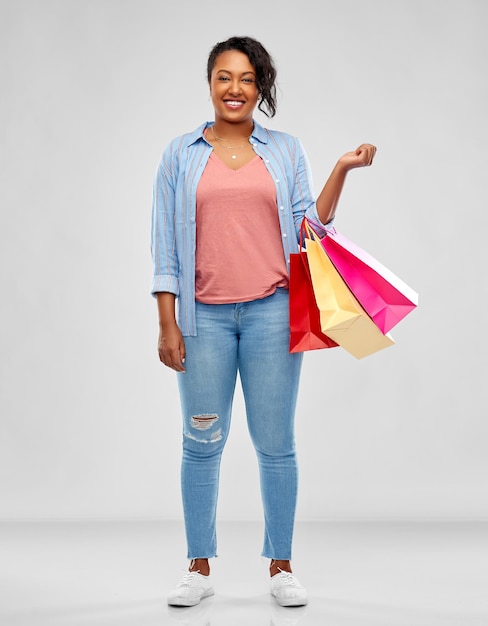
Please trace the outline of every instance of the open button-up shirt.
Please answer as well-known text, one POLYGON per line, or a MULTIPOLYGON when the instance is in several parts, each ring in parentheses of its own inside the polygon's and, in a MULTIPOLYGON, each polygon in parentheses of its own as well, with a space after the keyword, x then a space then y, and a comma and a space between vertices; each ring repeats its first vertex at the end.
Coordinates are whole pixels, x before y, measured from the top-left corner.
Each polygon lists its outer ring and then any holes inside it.
MULTIPOLYGON (((212 125, 207 121, 194 131, 180 136, 171 141, 163 153, 155 175, 153 193, 151 249, 154 266, 154 273, 151 293, 168 292, 175 294, 178 299, 178 324, 184 336, 196 335, 195 302, 196 197, 197 186, 213 148, 204 137, 204 130, 212 125)), ((262 158, 275 184, 278 213, 285 259, 289 268, 289 254, 298 251, 300 228, 304 215, 313 222, 318 233, 322 235, 332 222, 319 228, 320 221, 317 215, 310 168, 307 157, 299 140, 289 134, 264 128, 255 121, 250 141, 256 154, 262 158)), ((259 228, 255 235, 259 238, 259 228)))

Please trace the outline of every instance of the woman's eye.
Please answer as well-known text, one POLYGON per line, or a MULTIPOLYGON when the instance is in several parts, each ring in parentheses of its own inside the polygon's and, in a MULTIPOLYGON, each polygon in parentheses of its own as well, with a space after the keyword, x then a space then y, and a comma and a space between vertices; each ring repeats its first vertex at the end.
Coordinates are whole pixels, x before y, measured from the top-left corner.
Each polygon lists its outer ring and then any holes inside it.
POLYGON ((254 79, 250 78, 246 78, 242 80, 244 81, 243 82, 250 84, 254 83, 254 79))
POLYGON ((228 77, 224 76, 219 76, 217 79, 217 80, 222 81, 228 81, 229 79, 228 77))

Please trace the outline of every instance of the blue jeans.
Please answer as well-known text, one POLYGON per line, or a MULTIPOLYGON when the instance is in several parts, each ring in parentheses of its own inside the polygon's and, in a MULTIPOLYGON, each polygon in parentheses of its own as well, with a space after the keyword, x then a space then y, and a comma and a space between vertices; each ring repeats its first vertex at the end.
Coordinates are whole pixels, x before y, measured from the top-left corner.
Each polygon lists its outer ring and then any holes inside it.
POLYGON ((297 496, 297 468, 294 431, 294 417, 302 359, 302 353, 289 354, 288 290, 278 289, 270 297, 245 303, 213 305, 197 303, 197 337, 185 337, 186 351, 186 372, 177 374, 183 415, 183 449, 181 478, 188 558, 209 558, 217 555, 216 530, 216 514, 221 456, 229 433, 233 398, 238 371, 244 395, 249 433, 258 457, 265 526, 263 556, 274 559, 290 560, 297 496))

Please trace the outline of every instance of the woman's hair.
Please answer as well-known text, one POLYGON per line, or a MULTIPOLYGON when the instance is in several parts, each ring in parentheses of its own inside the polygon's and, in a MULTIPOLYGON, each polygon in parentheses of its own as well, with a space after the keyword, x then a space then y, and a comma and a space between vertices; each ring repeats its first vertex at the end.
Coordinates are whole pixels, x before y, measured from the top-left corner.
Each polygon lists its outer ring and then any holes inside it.
POLYGON ((209 55, 207 63, 207 79, 210 84, 211 74, 218 56, 227 51, 236 50, 246 54, 256 73, 256 84, 259 94, 259 98, 258 109, 269 117, 273 117, 276 113, 277 108, 275 83, 277 72, 272 58, 260 42, 250 37, 246 37, 234 36, 223 42, 217 43, 212 49, 209 55))

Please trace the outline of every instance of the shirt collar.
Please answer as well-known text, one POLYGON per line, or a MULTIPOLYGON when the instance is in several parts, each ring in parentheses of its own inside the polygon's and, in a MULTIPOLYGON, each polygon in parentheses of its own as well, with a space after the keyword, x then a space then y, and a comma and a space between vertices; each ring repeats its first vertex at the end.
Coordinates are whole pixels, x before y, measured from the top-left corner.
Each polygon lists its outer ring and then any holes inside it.
MULTIPOLYGON (((205 140, 204 133, 205 129, 213 125, 213 122, 208 121, 200 125, 197 129, 196 129, 188 135, 188 146, 193 144, 202 139, 205 140)), ((265 128, 261 125, 255 120, 253 120, 254 125, 252 134, 251 136, 256 139, 263 144, 267 144, 268 140, 268 134, 265 128)))

